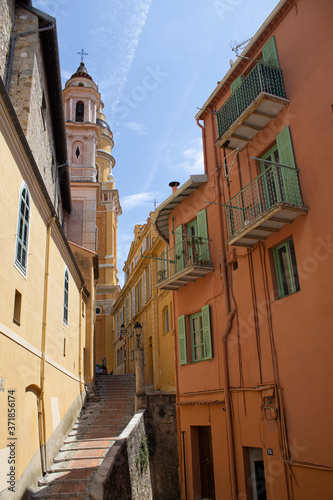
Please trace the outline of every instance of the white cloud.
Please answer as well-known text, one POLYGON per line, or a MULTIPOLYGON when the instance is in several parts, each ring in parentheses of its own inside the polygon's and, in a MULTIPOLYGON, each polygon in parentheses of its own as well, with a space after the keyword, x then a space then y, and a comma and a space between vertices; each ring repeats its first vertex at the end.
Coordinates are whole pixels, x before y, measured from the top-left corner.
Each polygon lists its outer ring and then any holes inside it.
POLYGON ((146 22, 152 0, 123 0, 113 2, 112 9, 105 9, 105 0, 97 0, 96 12, 103 12, 103 18, 97 29, 90 31, 90 36, 94 41, 94 52, 102 54, 105 78, 100 81, 100 91, 102 92, 104 102, 107 100, 109 104, 108 109, 108 113, 111 123, 113 120, 115 111, 121 99, 123 90, 127 81, 127 77, 134 59, 141 34, 146 22), (105 65, 105 60, 112 60, 112 65, 105 65), (122 20, 121 24, 118 19, 122 20))
POLYGON ((71 76, 74 72, 72 72, 72 73, 66 70, 61 70, 61 74, 62 80, 63 81, 65 82, 69 80, 71 76))
POLYGON ((148 209, 147 215, 148 217, 149 212, 154 210, 154 203, 159 193, 151 191, 152 192, 144 192, 126 196, 121 199, 121 205, 124 211, 128 211, 145 205, 148 209))
POLYGON ((200 174, 204 174, 204 164, 203 155, 202 140, 199 138, 192 141, 190 146, 183 151, 181 157, 180 161, 177 166, 177 170, 184 171, 190 175, 200 174))
POLYGON ((148 133, 145 131, 145 127, 143 123, 133 122, 135 121, 131 121, 127 122, 124 122, 123 125, 130 130, 134 132, 138 133, 138 135, 145 135, 148 133))

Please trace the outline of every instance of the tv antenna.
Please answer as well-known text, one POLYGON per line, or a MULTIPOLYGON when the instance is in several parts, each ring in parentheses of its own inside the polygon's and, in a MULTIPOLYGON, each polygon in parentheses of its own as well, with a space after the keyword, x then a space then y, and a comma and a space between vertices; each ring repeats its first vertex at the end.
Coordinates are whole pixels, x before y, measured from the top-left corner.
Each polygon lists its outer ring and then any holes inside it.
POLYGON ((230 43, 232 51, 238 56, 239 56, 239 52, 242 48, 243 50, 247 44, 251 41, 252 37, 249 37, 249 38, 242 42, 238 44, 237 43, 236 41, 231 41, 230 43))

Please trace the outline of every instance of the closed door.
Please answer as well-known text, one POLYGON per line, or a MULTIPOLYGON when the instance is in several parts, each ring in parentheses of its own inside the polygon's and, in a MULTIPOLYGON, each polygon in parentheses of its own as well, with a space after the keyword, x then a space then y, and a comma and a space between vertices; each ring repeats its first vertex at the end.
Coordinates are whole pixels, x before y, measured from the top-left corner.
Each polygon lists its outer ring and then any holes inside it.
POLYGON ((202 498, 209 500, 215 500, 215 492, 214 473, 213 456, 212 445, 211 428, 208 426, 199 426, 198 429, 199 453, 200 463, 201 493, 202 498))

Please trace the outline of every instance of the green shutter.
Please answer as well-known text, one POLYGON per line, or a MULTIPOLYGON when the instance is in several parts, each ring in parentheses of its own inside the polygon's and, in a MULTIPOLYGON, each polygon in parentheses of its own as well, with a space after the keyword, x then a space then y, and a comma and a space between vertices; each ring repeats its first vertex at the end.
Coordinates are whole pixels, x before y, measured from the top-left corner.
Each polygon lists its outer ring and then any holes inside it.
POLYGON ((290 167, 296 168, 294 158, 289 126, 286 126, 276 137, 276 141, 278 149, 279 156, 279 160, 281 164, 286 165, 290 167))
POLYGON ((176 265, 176 272, 180 271, 184 269, 184 255, 183 234, 183 226, 181 225, 175 229, 175 237, 176 247, 175 251, 176 265))
POLYGON ((187 356, 186 335, 186 324, 185 315, 181 315, 183 316, 178 317, 178 326, 179 348, 179 355, 180 365, 183 365, 187 363, 187 356))
POLYGON ((237 88, 241 85, 243 77, 241 76, 243 75, 239 75, 230 85, 231 93, 234 93, 237 88))
POLYGON ((212 349, 211 338, 210 317, 209 306, 207 305, 202 308, 202 315, 203 331, 204 347, 205 351, 204 355, 204 359, 208 359, 212 358, 212 349))
POLYGON ((209 245, 208 237, 207 222, 206 209, 204 209, 197 214, 197 224, 198 238, 202 237, 203 241, 199 246, 199 257, 203 262, 207 262, 208 266, 210 264, 209 245))
MULTIPOLYGON (((301 197, 298 183, 297 172, 286 168, 282 168, 282 177, 285 201, 297 205, 302 205, 301 197)), ((289 126, 286 126, 276 137, 276 142, 278 150, 280 163, 296 169, 289 126)))
POLYGON ((278 58, 275 41, 275 37, 273 35, 268 41, 262 48, 263 61, 268 64, 275 67, 279 68, 279 63, 278 58))

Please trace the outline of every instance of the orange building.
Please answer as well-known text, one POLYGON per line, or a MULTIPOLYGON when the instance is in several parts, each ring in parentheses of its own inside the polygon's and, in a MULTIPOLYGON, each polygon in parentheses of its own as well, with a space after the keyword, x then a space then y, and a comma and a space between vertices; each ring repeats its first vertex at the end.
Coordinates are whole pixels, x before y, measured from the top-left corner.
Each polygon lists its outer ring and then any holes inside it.
POLYGON ((177 326, 176 345, 176 379, 181 490, 183 499, 259 499, 327 500, 332 498, 333 476, 331 387, 332 373, 332 296, 333 252, 331 231, 332 137, 332 96, 333 60, 331 27, 333 4, 328 0, 322 0, 315 9, 311 0, 281 0, 196 115, 197 124, 202 128, 205 175, 192 177, 157 208, 152 223, 169 245, 167 269, 159 281, 159 289, 174 290, 174 321, 177 326))

